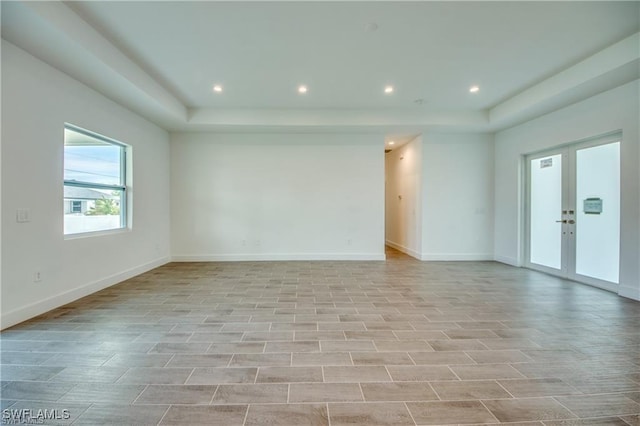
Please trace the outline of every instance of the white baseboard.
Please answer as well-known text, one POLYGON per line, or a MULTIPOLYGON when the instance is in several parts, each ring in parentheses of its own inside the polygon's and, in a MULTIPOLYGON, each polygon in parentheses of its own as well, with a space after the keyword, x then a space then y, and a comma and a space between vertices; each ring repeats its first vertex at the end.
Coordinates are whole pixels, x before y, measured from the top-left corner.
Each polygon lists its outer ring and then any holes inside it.
POLYGON ((618 289, 618 294, 623 297, 638 301, 640 301, 640 289, 639 287, 635 287, 627 286, 620 285, 618 289))
POLYGON ((218 254, 196 255, 176 255, 172 256, 172 261, 177 262, 230 262, 253 261, 383 261, 387 258, 384 253, 377 254, 375 253, 311 253, 307 254, 303 253, 289 254, 266 254, 218 254))
POLYGON ((519 267, 521 266, 516 258, 501 256, 496 255, 492 258, 497 262, 503 263, 512 266, 519 267))
POLYGON ((64 305, 138 275, 165 264, 170 261, 170 257, 167 256, 127 270, 56 295, 33 303, 8 312, 3 312, 0 318, 0 329, 5 329, 12 326, 64 305))
POLYGON ((422 258, 421 257, 420 253, 414 250, 386 239, 385 244, 395 249, 415 258, 420 260, 422 258))
POLYGON ((494 260, 493 254, 485 253, 460 253, 462 254, 454 253, 422 253, 419 259, 426 261, 489 261, 494 260))

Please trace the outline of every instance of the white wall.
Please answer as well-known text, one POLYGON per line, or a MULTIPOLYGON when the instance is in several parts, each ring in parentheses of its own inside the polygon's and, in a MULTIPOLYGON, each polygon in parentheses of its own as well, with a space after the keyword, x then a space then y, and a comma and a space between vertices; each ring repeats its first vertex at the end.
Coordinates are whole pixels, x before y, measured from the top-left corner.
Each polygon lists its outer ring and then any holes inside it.
POLYGON ((384 142, 382 136, 361 135, 255 134, 186 134, 172 134, 171 151, 171 182, 172 192, 171 219, 172 251, 174 260, 268 260, 291 259, 384 259, 384 142))
POLYGON ((428 133, 423 136, 423 189, 422 260, 489 260, 493 258, 493 135, 477 134, 446 134, 428 133))
POLYGON ((166 132, 3 40, 2 45, 2 286, 2 329, 164 263, 169 259, 169 138, 166 132), (132 229, 106 235, 65 240, 63 233, 63 132, 65 121, 121 141, 133 146, 132 229), (19 207, 31 210, 31 222, 16 223, 16 211, 19 207), (35 284, 33 277, 34 271, 41 271, 42 281, 35 284))
POLYGON ((638 167, 640 161, 639 142, 639 111, 640 85, 638 80, 515 127, 496 133, 495 141, 495 260, 518 266, 524 263, 523 242, 524 235, 523 222, 523 155, 619 130, 623 133, 621 148, 621 250, 619 294, 640 300, 640 241, 639 237, 640 211, 640 178, 638 167))
POLYGON ((385 155, 385 173, 386 177, 385 192, 385 234, 386 244, 414 257, 420 259, 422 251, 422 136, 418 137, 406 144, 393 150, 385 155))

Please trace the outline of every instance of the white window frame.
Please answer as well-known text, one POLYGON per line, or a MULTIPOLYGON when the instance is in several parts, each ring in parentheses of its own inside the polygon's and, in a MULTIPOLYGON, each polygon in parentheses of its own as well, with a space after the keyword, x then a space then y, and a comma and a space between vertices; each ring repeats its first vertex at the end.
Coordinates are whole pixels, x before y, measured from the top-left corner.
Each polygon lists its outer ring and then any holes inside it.
POLYGON ((74 180, 64 180, 64 186, 78 187, 92 189, 117 191, 121 191, 120 206, 120 224, 119 228, 104 230, 91 231, 79 233, 65 233, 65 238, 73 238, 78 236, 117 232, 127 229, 128 207, 127 168, 127 155, 128 145, 99 134, 65 122, 64 128, 90 137, 120 148, 120 184, 114 185, 96 183, 74 180))

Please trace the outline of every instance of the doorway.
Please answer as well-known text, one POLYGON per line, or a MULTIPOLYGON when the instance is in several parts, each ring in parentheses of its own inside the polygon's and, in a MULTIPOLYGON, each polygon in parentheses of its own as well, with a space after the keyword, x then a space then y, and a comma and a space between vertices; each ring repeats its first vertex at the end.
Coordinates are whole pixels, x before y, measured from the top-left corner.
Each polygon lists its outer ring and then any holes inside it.
POLYGON ((422 250, 422 139, 420 135, 395 135, 386 137, 385 148, 385 245, 417 259, 421 259, 422 250))
POLYGON ((621 134, 579 143, 526 156, 527 180, 526 227, 526 267, 613 291, 617 291, 619 280, 620 248, 620 149, 621 134))

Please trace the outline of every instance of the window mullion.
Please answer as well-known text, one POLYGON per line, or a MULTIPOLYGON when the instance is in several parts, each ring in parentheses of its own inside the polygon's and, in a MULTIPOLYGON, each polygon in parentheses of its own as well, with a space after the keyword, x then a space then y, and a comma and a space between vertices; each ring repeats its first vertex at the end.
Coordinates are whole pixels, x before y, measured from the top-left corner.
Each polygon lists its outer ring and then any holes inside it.
POLYGON ((64 183, 65 186, 72 186, 86 188, 95 188, 109 190, 125 191, 127 186, 121 185, 107 185, 103 184, 93 183, 78 181, 71 181, 65 180, 64 183))

